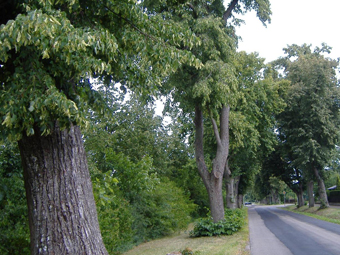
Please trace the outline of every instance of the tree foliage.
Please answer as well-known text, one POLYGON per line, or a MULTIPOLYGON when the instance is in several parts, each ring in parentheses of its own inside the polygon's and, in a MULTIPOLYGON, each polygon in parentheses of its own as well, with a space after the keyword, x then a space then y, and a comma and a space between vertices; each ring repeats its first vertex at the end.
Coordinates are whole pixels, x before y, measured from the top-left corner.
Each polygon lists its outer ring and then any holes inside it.
POLYGON ((325 179, 325 168, 331 164, 333 154, 339 135, 339 93, 338 84, 335 71, 338 65, 338 61, 328 58, 323 55, 330 52, 330 47, 324 44, 321 48, 317 47, 312 51, 311 46, 306 44, 301 46, 292 45, 284 49, 287 56, 273 63, 285 68, 284 69, 286 77, 292 84, 288 91, 286 98, 287 108, 278 116, 279 124, 278 129, 280 139, 285 149, 286 156, 293 166, 303 172, 302 176, 307 180, 314 179, 318 181, 320 199, 323 207, 328 205, 323 179, 325 179))
POLYGON ((228 154, 229 140, 229 109, 236 106, 238 100, 243 97, 238 88, 237 73, 235 68, 237 40, 232 22, 228 24, 228 19, 232 16, 232 12, 245 12, 254 8, 265 22, 269 20, 270 10, 268 1, 231 1, 226 10, 220 0, 209 2, 199 0, 183 5, 183 11, 175 13, 175 19, 180 20, 182 24, 189 24, 191 29, 201 40, 201 45, 194 46, 191 51, 204 64, 200 70, 196 70, 186 64, 166 81, 165 92, 170 92, 168 103, 181 108, 183 115, 194 119, 196 137, 195 142, 196 158, 198 169, 209 195, 218 197, 210 198, 210 202, 215 201, 216 205, 210 205, 214 221, 223 218, 223 202, 221 196, 221 180, 212 181, 212 179, 222 177, 228 154), (213 136, 217 145, 216 153, 209 164, 203 148, 204 127, 202 123, 210 120, 213 136))
POLYGON ((244 52, 240 52, 235 62, 238 84, 238 89, 242 96, 238 101, 235 107, 231 108, 230 131, 231 131, 230 140, 230 147, 229 166, 233 173, 233 176, 241 176, 239 191, 241 195, 246 192, 246 188, 251 186, 254 180, 254 176, 260 169, 262 162, 273 149, 277 141, 274 131, 276 123, 276 115, 284 109, 285 103, 281 96, 281 91, 285 90, 288 82, 282 81, 274 80, 270 74, 269 69, 264 63, 264 59, 261 59, 256 53, 248 54, 244 52), (267 72, 263 72, 264 68, 267 72))
MULTIPOLYGON (((87 205, 91 204, 88 220, 82 223, 90 223, 89 229, 96 235, 76 235, 76 231, 64 231, 61 226, 70 222, 66 217, 53 221, 61 210, 52 210, 47 212, 51 217, 44 217, 47 226, 49 223, 58 225, 56 233, 50 237, 46 233, 39 237, 39 231, 50 231, 39 227, 35 220, 41 216, 31 217, 34 213, 41 215, 46 212, 42 210, 29 210, 32 238, 32 254, 41 251, 52 253, 56 249, 85 250, 91 247, 78 245, 80 242, 94 244, 91 248, 100 253, 106 254, 99 232, 89 176, 85 157, 80 161, 80 156, 84 156, 79 129, 79 125, 86 127, 86 113, 89 109, 101 111, 103 101, 93 86, 90 78, 99 80, 108 85, 119 81, 122 85, 147 93, 151 92, 160 85, 163 79, 184 63, 190 66, 201 67, 200 62, 187 50, 200 42, 190 29, 169 19, 164 19, 162 14, 148 13, 141 7, 138 1, 90 0, 60 0, 27 0, 23 1, 5 1, 5 15, 1 16, 0 39, 0 114, 1 120, 0 133, 6 139, 19 140, 26 176, 26 193, 35 195, 27 196, 28 203, 33 204, 41 198, 42 204, 51 202, 43 193, 48 182, 51 187, 56 187, 67 178, 74 180, 75 186, 83 181, 88 188, 78 189, 68 184, 65 192, 76 196, 85 191, 87 205), (52 138, 58 136, 59 131, 65 135, 71 129, 76 130, 75 136, 76 143, 63 143, 52 138), (69 160, 63 157, 56 161, 50 151, 54 150, 75 152, 79 157, 69 160), (64 238, 68 234, 75 234, 77 239, 70 247, 56 246, 64 242, 52 239, 64 238), (37 181, 42 175, 34 175, 37 169, 51 173, 57 173, 56 177, 49 180, 37 181), (37 144, 42 140, 46 141, 51 138, 52 143, 45 143, 53 149, 29 150, 30 145, 37 144), (58 175, 69 162, 76 163, 67 168, 66 175, 58 175), (33 183, 44 186, 40 188, 33 187, 33 183), (88 240, 78 242, 83 237, 88 240), (37 163, 36 158, 43 159, 37 163)), ((65 208, 52 204, 48 204, 47 207, 65 208)), ((55 200, 65 203, 64 199, 60 200, 57 195, 55 200)), ((73 205, 77 209, 81 203, 73 205)))
POLYGON ((188 155, 185 148, 174 136, 175 132, 170 135, 168 129, 164 127, 159 116, 154 116, 154 110, 149 104, 143 103, 137 95, 130 93, 130 98, 120 102, 120 89, 112 94, 106 90, 108 98, 115 98, 110 112, 103 116, 92 114, 91 119, 92 126, 85 132, 85 145, 87 150, 95 188, 103 192, 97 200, 99 211, 99 219, 103 233, 104 242, 115 251, 124 250, 132 245, 169 234, 186 227, 195 211, 197 206, 191 201, 193 195, 183 183, 188 183, 190 177, 179 174, 181 170, 176 168, 178 160, 184 158, 188 161, 188 155), (115 229, 110 228, 109 222, 118 221, 115 229), (115 214, 115 219, 111 219, 110 213, 115 214), (179 148, 175 148, 175 144, 179 144, 179 148), (114 230, 114 235, 110 234, 114 230), (181 183, 177 183, 179 179, 181 183))
POLYGON ((197 67, 201 64, 189 52, 177 49, 179 44, 189 48, 198 43, 190 30, 181 28, 176 22, 164 19, 159 15, 148 16, 135 1, 37 1, 16 2, 8 3, 8 12, 12 12, 12 19, 2 20, 0 40, 1 88, 2 93, 0 99, 2 122, 1 131, 4 136, 19 138, 23 130, 28 135, 33 134, 37 128, 44 134, 49 134, 51 122, 58 120, 61 126, 66 126, 70 122, 80 124, 84 122, 84 105, 92 104, 91 99, 95 93, 88 79, 90 76, 99 78, 105 81, 117 81, 139 90, 145 89, 150 91, 162 81, 162 77, 171 73, 183 63, 190 63, 197 67))
POLYGON ((301 166, 309 167, 314 164, 321 168, 325 167, 329 162, 330 153, 334 146, 338 138, 338 128, 339 115, 338 106, 339 94, 335 72, 338 63, 333 60, 325 58, 321 53, 328 52, 329 48, 325 46, 321 49, 317 48, 313 53, 308 45, 304 45, 301 47, 294 45, 286 49, 288 57, 299 57, 296 61, 289 62, 286 70, 288 78, 292 84, 287 96, 287 107, 280 117, 281 122, 280 129, 283 141, 292 146, 293 159, 295 164, 301 166))

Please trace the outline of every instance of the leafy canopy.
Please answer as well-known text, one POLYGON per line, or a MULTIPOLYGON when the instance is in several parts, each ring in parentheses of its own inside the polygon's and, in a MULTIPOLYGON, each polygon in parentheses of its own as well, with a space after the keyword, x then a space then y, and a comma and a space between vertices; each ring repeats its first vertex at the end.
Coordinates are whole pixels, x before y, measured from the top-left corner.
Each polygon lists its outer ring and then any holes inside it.
POLYGON ((311 169, 314 167, 322 169, 330 163, 332 153, 338 140, 339 132, 339 90, 335 71, 338 65, 338 61, 327 58, 322 54, 329 53, 330 47, 323 44, 321 48, 317 47, 313 52, 310 45, 303 45, 301 46, 293 45, 285 49, 287 57, 278 61, 284 61, 285 72, 292 85, 289 89, 286 97, 287 107, 279 116, 279 130, 281 139, 290 155, 290 159, 297 168, 306 169, 311 169))
POLYGON ((191 31, 173 21, 156 14, 149 15, 141 8, 137 1, 131 0, 118 1, 110 0, 74 0, 70 1, 62 0, 27 0, 23 2, 15 1, 7 3, 8 20, 1 19, 0 36, 0 90, 0 113, 2 117, 0 131, 2 135, 18 140, 24 131, 28 136, 37 133, 48 134, 54 121, 58 121, 63 128, 70 123, 84 124, 84 110, 88 104, 96 105, 95 92, 91 85, 90 77, 99 79, 106 83, 118 82, 140 91, 151 91, 160 84, 163 78, 173 72, 183 63, 197 67, 201 64, 189 51, 181 50, 179 46, 190 48, 200 42, 191 31))

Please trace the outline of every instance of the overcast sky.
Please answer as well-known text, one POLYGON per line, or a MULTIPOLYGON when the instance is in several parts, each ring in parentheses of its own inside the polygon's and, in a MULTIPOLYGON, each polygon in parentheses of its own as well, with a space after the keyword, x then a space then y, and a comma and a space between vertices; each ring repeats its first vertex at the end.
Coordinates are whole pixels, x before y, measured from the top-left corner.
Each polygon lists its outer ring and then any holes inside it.
MULTIPOLYGON (((264 27, 257 17, 255 12, 251 12, 239 17, 244 19, 246 23, 237 28, 236 33, 243 38, 239 43, 239 50, 243 50, 247 52, 258 52, 260 57, 265 58, 267 63, 283 55, 283 50, 287 45, 296 44, 301 45, 305 43, 312 44, 312 50, 316 46, 320 46, 324 42, 333 48, 330 57, 335 59, 340 57, 340 0, 270 0, 272 13, 271 19, 271 23, 264 27)), ((224 1, 229 3, 229 0, 224 1)))
MULTIPOLYGON (((257 17, 255 12, 251 12, 239 17, 245 20, 246 24, 241 25, 241 27, 236 28, 237 35, 242 37, 242 41, 239 42, 239 50, 243 50, 247 52, 258 52, 260 57, 265 58, 267 63, 284 55, 283 50, 287 45, 295 44, 300 45, 305 43, 312 44, 312 50, 316 46, 320 47, 323 42, 332 47, 332 53, 328 56, 334 59, 340 58, 340 0, 270 0, 272 13, 271 19, 271 23, 264 27, 257 17)), ((158 107, 158 114, 161 114, 162 107, 158 107)), ((229 3, 231 0, 225 0, 225 3, 229 3)))

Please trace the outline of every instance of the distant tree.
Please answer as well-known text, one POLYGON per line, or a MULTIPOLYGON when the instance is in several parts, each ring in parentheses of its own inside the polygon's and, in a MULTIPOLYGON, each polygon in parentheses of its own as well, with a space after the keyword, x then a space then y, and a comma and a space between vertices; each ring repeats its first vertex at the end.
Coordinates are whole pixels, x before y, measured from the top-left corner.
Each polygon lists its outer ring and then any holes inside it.
POLYGON ((278 144, 275 149, 264 161, 262 165, 260 175, 260 179, 257 186, 261 186, 265 191, 262 195, 268 196, 271 192, 270 185, 270 177, 276 177, 281 180, 296 194, 298 201, 297 205, 300 207, 304 205, 304 201, 303 194, 306 189, 306 185, 307 183, 304 177, 302 170, 295 167, 289 159, 289 158, 282 149, 282 145, 278 144))
POLYGON ((227 195, 226 204, 228 208, 234 208, 242 206, 242 196, 254 180, 254 176, 260 169, 262 162, 273 149, 277 141, 274 129, 276 121, 275 116, 283 109, 285 105, 280 93, 287 86, 287 82, 273 79, 269 70, 263 74, 263 70, 268 68, 264 63, 264 59, 260 58, 255 53, 247 54, 244 52, 237 53, 237 61, 235 62, 238 84, 238 91, 243 95, 234 107, 231 108, 230 122, 230 151, 227 164, 224 175, 227 195))
POLYGON ((339 89, 335 71, 338 65, 338 61, 327 58, 322 54, 330 53, 330 47, 323 44, 321 48, 317 47, 312 51, 311 46, 306 44, 301 46, 292 45, 285 49, 286 57, 277 61, 284 69, 285 76, 291 83, 286 99, 287 107, 278 117, 279 123, 278 130, 280 139, 284 147, 285 152, 294 169, 300 169, 305 179, 314 178, 318 184, 319 197, 321 204, 321 209, 329 206, 324 183, 325 173, 325 167, 331 164, 332 154, 339 137, 339 89))

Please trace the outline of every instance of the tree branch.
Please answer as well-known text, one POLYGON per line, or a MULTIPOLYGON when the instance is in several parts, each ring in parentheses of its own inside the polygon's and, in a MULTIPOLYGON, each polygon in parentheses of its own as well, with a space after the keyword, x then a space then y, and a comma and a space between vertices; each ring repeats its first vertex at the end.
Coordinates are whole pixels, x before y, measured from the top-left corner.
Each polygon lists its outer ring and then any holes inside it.
POLYGON ((214 133, 217 144, 217 146, 221 146, 221 140, 219 132, 215 119, 212 117, 211 116, 211 120, 213 127, 214 133))
POLYGON ((146 33, 141 30, 128 19, 127 19, 123 17, 119 14, 115 12, 107 6, 105 4, 104 7, 115 15, 117 16, 128 23, 129 25, 141 34, 147 37, 152 40, 156 41, 156 37, 155 39, 153 36, 146 33))
POLYGON ((195 121, 194 119, 195 125, 195 132, 196 130, 195 139, 195 151, 196 161, 199 173, 206 187, 210 186, 209 185, 208 178, 209 180, 209 174, 210 174, 205 163, 204 157, 203 144, 203 135, 204 131, 203 126, 203 115, 202 111, 199 106, 196 106, 195 109, 195 121))
POLYGON ((238 0, 232 0, 228 6, 227 10, 224 12, 223 17, 224 21, 227 22, 227 21, 231 16, 231 14, 235 7, 238 2, 238 0))
POLYGON ((228 106, 223 105, 221 112, 220 119, 220 120, 221 140, 224 146, 229 142, 229 120, 230 108, 229 104, 228 106))

